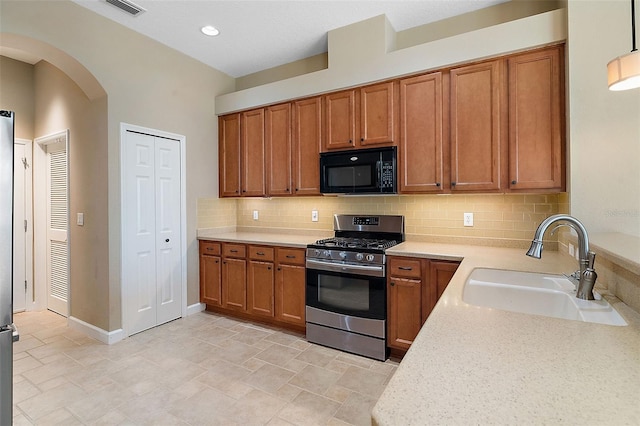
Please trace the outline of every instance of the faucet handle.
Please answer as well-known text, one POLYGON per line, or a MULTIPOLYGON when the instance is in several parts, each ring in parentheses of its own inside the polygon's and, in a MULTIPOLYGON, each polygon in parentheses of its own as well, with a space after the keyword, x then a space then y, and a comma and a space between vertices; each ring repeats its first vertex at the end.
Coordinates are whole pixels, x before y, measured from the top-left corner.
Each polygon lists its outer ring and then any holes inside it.
POLYGON ((593 269, 596 254, 594 252, 590 251, 589 250, 587 257, 588 264, 587 268, 592 269, 593 269))

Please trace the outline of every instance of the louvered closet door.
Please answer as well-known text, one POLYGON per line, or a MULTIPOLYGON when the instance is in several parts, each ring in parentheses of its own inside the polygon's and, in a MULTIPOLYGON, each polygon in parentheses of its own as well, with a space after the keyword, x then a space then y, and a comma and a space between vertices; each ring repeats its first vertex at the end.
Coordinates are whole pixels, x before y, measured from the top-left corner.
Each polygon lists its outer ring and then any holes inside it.
POLYGON ((124 145, 123 201, 124 205, 123 277, 124 297, 123 305, 127 312, 129 328, 128 333, 133 334, 177 318, 181 316, 180 191, 180 147, 178 141, 127 131, 127 139, 124 145))
POLYGON ((47 146, 47 261, 48 308, 53 311, 68 317, 69 267, 68 226, 68 204, 67 153, 66 142, 57 142, 47 146))

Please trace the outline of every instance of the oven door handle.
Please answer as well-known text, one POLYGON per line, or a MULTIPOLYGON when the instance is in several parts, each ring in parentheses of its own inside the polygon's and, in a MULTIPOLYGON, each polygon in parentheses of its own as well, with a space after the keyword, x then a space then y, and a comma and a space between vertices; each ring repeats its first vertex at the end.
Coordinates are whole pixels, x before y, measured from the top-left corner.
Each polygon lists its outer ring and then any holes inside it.
POLYGON ((306 259, 306 268, 324 271, 349 273, 377 277, 385 277, 385 269, 384 265, 357 265, 337 263, 332 263, 323 261, 319 261, 311 259, 306 259))

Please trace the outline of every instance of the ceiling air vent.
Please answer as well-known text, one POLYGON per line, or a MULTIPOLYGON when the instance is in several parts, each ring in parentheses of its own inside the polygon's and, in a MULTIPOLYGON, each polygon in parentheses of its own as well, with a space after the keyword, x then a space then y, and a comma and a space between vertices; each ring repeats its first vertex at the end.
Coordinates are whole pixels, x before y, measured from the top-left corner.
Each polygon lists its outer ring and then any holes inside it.
POLYGON ((127 0, 104 0, 108 3, 134 16, 136 16, 146 11, 145 9, 127 0))

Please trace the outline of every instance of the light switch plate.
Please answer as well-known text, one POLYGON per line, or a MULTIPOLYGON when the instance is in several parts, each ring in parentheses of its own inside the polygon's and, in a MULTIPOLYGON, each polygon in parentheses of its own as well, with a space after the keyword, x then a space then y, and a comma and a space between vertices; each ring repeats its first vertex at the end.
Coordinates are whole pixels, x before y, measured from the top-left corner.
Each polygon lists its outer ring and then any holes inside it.
POLYGON ((311 214, 311 218, 312 222, 318 222, 319 218, 318 211, 316 210, 312 210, 311 214))
POLYGON ((82 213, 77 213, 77 225, 79 226, 83 226, 84 224, 84 214, 82 213))
POLYGON ((258 210, 254 210, 253 213, 253 220, 258 220, 259 216, 258 210))
POLYGON ((464 226, 467 227, 472 227, 473 225, 473 213, 464 213, 464 226))

